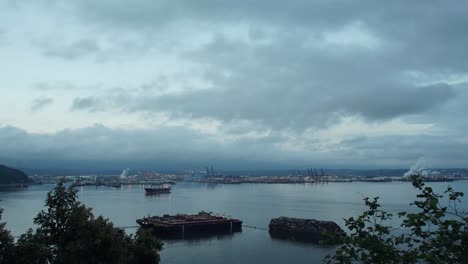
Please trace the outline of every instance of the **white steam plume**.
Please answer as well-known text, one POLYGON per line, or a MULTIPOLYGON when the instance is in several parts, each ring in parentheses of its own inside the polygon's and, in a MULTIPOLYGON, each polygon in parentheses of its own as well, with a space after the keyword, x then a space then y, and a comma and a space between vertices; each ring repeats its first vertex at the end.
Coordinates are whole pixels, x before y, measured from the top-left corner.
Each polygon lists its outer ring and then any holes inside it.
POLYGON ((418 174, 422 176, 427 176, 431 174, 431 170, 427 168, 426 161, 424 157, 421 157, 415 162, 405 174, 404 172, 404 177, 410 177, 411 175, 418 174))
POLYGON ((130 170, 130 168, 127 168, 123 170, 120 176, 120 178, 126 178, 127 177, 130 170))

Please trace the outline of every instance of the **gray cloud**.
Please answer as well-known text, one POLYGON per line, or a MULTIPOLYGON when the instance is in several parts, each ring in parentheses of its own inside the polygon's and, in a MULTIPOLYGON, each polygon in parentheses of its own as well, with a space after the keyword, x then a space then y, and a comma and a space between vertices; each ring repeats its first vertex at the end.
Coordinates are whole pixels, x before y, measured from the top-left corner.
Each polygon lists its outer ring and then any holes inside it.
POLYGON ((64 45, 58 45, 54 42, 50 42, 43 45, 43 51, 46 56, 55 57, 68 60, 73 59, 79 58, 84 56, 97 53, 101 50, 98 43, 95 39, 80 39, 64 45))
MULTIPOLYGON (((457 100, 456 90, 449 84, 423 85, 413 78, 408 78, 408 72, 419 72, 429 75, 465 74, 468 70, 466 53, 463 48, 468 42, 461 30, 467 19, 460 6, 445 6, 440 10, 438 4, 433 5, 397 2, 381 8, 371 1, 355 5, 342 0, 331 3, 327 1, 293 1, 287 5, 280 1, 259 2, 254 5, 244 0, 232 5, 228 0, 209 4, 205 2, 194 4, 189 2, 139 1, 130 7, 106 2, 95 3, 84 1, 80 6, 81 14, 95 23, 108 27, 113 23, 118 23, 127 28, 147 33, 177 23, 193 22, 208 23, 215 21, 228 28, 234 25, 249 25, 247 35, 251 41, 240 40, 228 32, 208 27, 214 35, 212 41, 183 53, 184 58, 202 67, 205 81, 209 83, 211 88, 155 97, 146 95, 138 96, 133 91, 121 96, 129 98, 124 105, 109 103, 112 107, 123 108, 129 112, 147 111, 164 112, 176 117, 212 118, 226 122, 237 120, 248 120, 261 123, 268 127, 300 129, 326 124, 343 115, 359 115, 372 120, 386 120, 398 117, 420 114, 436 109, 451 100, 457 100), (369 35, 371 39, 357 40, 356 44, 345 43, 324 44, 327 34, 359 29, 369 35), (373 37, 377 43, 374 48, 370 43, 373 37)), ((355 32, 340 37, 353 39, 360 36, 355 32)), ((106 95, 106 101, 113 100, 106 95)))
MULTIPOLYGON (((240 25, 246 25, 255 29, 249 33, 254 39, 256 29, 267 28, 277 32, 297 32, 309 37, 321 35, 340 30, 353 23, 361 22, 386 45, 388 55, 382 63, 413 69, 422 67, 426 69, 464 71, 467 66, 466 54, 463 49, 467 45, 468 37, 463 33, 468 20, 466 13, 468 3, 460 1, 448 5, 444 3, 427 3, 423 1, 414 1, 410 3, 400 0, 383 5, 370 0, 353 3, 344 0, 334 1, 319 0, 313 1, 295 1, 263 0, 254 2, 242 0, 235 3, 225 0, 215 2, 206 0, 194 2, 189 0, 175 1, 162 0, 158 1, 144 0, 133 1, 131 5, 122 0, 112 1, 102 1, 79 0, 67 3, 76 13, 77 19, 88 26, 98 28, 100 33, 126 31, 134 33, 140 32, 142 36, 156 35, 166 29, 175 30, 183 28, 189 31, 198 29, 212 31, 218 28, 240 25), (451 49, 446 48, 449 42, 451 49)), ((48 10, 54 1, 43 1, 48 10)))
POLYGON ((102 106, 100 102, 100 100, 90 97, 86 97, 88 98, 78 98, 74 99, 72 104, 71 109, 72 111, 81 110, 97 111, 102 108, 102 106))
POLYGON ((438 84, 421 87, 409 87, 400 91, 395 92, 390 89, 379 91, 366 91, 366 93, 353 95, 347 94, 343 95, 337 102, 336 108, 339 109, 341 105, 347 111, 353 113, 359 113, 369 118, 382 119, 386 119, 404 115, 421 113, 436 108, 445 103, 456 96, 456 89, 446 84, 438 84))
POLYGON ((287 166, 291 159, 285 152, 271 151, 275 148, 264 142, 251 140, 221 142, 211 136, 202 134, 191 129, 180 127, 168 127, 156 129, 113 129, 98 125, 86 128, 60 131, 52 134, 35 134, 13 127, 0 127, 0 142, 2 149, 0 160, 21 160, 26 163, 32 160, 43 160, 48 161, 55 160, 76 162, 93 160, 98 162, 117 161, 132 163, 144 162, 148 166, 169 168, 174 165, 179 166, 204 166, 208 164, 220 165, 227 167, 234 168, 240 164, 252 164, 256 166, 260 163, 273 164, 273 161, 287 166))
POLYGON ((341 143, 343 156, 352 155, 356 161, 377 160, 381 162, 380 167, 393 166, 396 164, 404 164, 411 165, 410 161, 416 160, 420 157, 426 157, 430 165, 434 167, 440 166, 453 167, 466 167, 466 161, 468 158, 468 152, 465 151, 468 146, 468 141, 462 142, 441 136, 416 135, 418 136, 393 136, 361 137, 354 140, 346 140, 341 143))
POLYGON ((428 110, 423 113, 410 116, 406 118, 407 121, 413 123, 436 123, 440 128, 444 129, 447 136, 451 137, 455 134, 462 135, 466 135, 466 131, 468 131, 468 116, 464 113, 468 110, 465 102, 468 101, 468 82, 463 82, 461 83, 451 85, 451 87, 455 92, 454 98, 439 106, 428 110))
POLYGON ((53 98, 47 97, 41 97, 34 99, 31 105, 31 111, 38 111, 53 103, 53 98))
POLYGON ((218 141, 215 137, 199 133, 188 128, 178 127, 151 129, 113 129, 98 125, 86 128, 60 131, 52 134, 35 134, 13 127, 0 127, 0 143, 2 147, 1 161, 22 161, 23 166, 27 166, 30 162, 40 160, 72 163, 76 166, 85 166, 92 162, 106 162, 119 161, 112 166, 122 166, 122 164, 138 164, 150 167, 168 168, 172 167, 182 168, 212 164, 219 167, 232 169, 241 167, 246 168, 286 168, 315 165, 347 167, 368 166, 371 159, 373 167, 381 166, 385 167, 410 166, 419 156, 425 156, 431 166, 465 166, 468 155, 466 151, 468 142, 463 143, 440 136, 407 136, 361 137, 343 141, 337 150, 319 150, 289 151, 275 147, 274 143, 282 142, 284 138, 273 136, 259 140, 245 139, 226 141, 218 141))
POLYGON ((459 2, 448 5, 444 3, 427 3, 423 1, 414 1, 410 3, 402 0, 383 5, 370 0, 353 3, 343 0, 330 2, 325 0, 309 1, 297 1, 263 0, 254 2, 248 1, 200 1, 194 2, 189 0, 179 1, 163 1, 140 0, 129 5, 124 1, 98 1, 83 0, 74 2, 81 17, 85 21, 101 24, 106 27, 119 27, 145 31, 158 30, 165 26, 196 22, 204 24, 220 24, 231 25, 239 23, 272 27, 281 30, 293 30, 300 29, 310 32, 325 32, 338 29, 343 26, 356 21, 362 21, 381 37, 385 40, 396 42, 401 49, 412 50, 407 53, 408 57, 395 57, 393 62, 403 64, 412 63, 408 67, 420 66, 430 61, 429 68, 436 61, 440 62, 438 67, 457 66, 467 67, 466 60, 452 60, 467 55, 462 52, 467 43, 468 37, 463 33, 468 20, 466 13, 467 3, 459 2), (454 49, 444 48, 449 41, 454 49))
MULTIPOLYGON (((338 117, 350 115, 364 117, 370 120, 385 120, 410 115, 420 114, 438 108, 448 101, 454 99, 457 93, 457 89, 447 84, 440 84, 424 86, 415 86, 396 84, 392 88, 387 86, 395 82, 379 83, 375 84, 370 81, 365 81, 354 83, 350 80, 335 87, 328 87, 325 79, 321 85, 319 75, 315 80, 316 84, 308 84, 308 78, 295 72, 280 74, 275 73, 276 69, 272 69, 272 74, 265 72, 265 67, 256 74, 248 73, 257 76, 253 79, 242 72, 236 73, 240 76, 223 79, 214 72, 213 83, 223 88, 196 90, 177 94, 151 95, 141 90, 122 90, 109 92, 101 95, 88 97, 76 98, 71 109, 94 111, 115 109, 119 111, 132 112, 162 112, 170 114, 175 118, 210 118, 225 122, 245 120, 276 129, 304 129, 310 127, 322 127, 330 123, 334 123, 338 117)), ((312 72, 304 75, 315 75, 312 72)))
POLYGON ((85 90, 98 90, 102 87, 101 86, 100 84, 87 85, 76 85, 69 81, 52 81, 48 82, 40 82, 33 85, 33 89, 50 92, 51 91, 75 91, 80 90, 78 91, 85 90))

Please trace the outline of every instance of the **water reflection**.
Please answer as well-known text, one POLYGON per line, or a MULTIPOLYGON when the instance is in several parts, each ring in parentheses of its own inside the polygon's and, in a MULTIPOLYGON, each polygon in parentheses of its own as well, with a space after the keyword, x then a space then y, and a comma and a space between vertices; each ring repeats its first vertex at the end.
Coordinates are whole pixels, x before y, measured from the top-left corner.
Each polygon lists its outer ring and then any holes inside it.
POLYGON ((189 243, 205 242, 219 240, 232 240, 234 236, 238 235, 242 235, 241 234, 242 231, 238 232, 236 232, 230 233, 232 232, 216 233, 207 233, 187 234, 183 235, 185 236, 179 235, 175 235, 163 237, 162 241, 166 242, 183 241, 189 243))

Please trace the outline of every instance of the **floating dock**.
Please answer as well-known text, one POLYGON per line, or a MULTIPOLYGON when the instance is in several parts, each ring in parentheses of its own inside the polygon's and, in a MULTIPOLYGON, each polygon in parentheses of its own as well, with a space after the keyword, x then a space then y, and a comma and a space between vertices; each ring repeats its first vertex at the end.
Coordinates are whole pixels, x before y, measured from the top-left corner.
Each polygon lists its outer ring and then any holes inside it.
POLYGON ((135 221, 143 228, 149 228, 153 230, 155 234, 164 238, 167 237, 178 237, 185 238, 185 236, 201 236, 217 234, 228 234, 242 231, 242 221, 235 219, 217 216, 210 213, 202 212, 194 215, 179 214, 177 215, 169 215, 146 217, 135 221))

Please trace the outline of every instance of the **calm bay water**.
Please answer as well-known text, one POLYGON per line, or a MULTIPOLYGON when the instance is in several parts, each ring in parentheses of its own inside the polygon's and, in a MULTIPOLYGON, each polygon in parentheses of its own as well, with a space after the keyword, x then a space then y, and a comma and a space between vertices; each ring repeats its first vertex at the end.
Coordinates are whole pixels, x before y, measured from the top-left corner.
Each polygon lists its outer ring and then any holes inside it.
MULTIPOLYGON (((183 182, 174 186, 171 194, 149 197, 144 195, 143 186, 125 186, 120 189, 101 187, 85 187, 80 189, 79 199, 88 206, 93 208, 95 215, 101 214, 113 221, 116 226, 136 226, 135 220, 141 216, 183 213, 196 213, 203 210, 234 217, 243 220, 245 225, 267 228, 271 218, 282 216, 301 217, 335 221, 344 228, 343 218, 358 215, 364 208, 362 201, 362 196, 379 196, 386 210, 396 212, 409 209, 409 202, 414 200, 416 192, 409 183, 394 182, 388 183, 366 183, 362 182, 317 184, 270 184, 213 185, 183 182)), ((217 263, 319 263, 323 257, 333 251, 333 248, 272 239, 266 230, 244 228, 242 233, 237 233, 231 236, 222 236, 196 240, 174 241, 165 241, 165 247, 162 253, 162 263, 202 263, 206 264, 217 263)), ((3 221, 8 222, 7 227, 16 236, 26 231, 29 227, 33 227, 32 219, 42 207, 47 193, 54 185, 39 185, 16 191, 0 191, 0 207, 5 209, 3 221)), ((468 181, 446 183, 430 183, 441 194, 448 184, 458 190, 468 194, 468 181)), ((468 200, 465 196, 463 203, 466 207, 468 200)))

